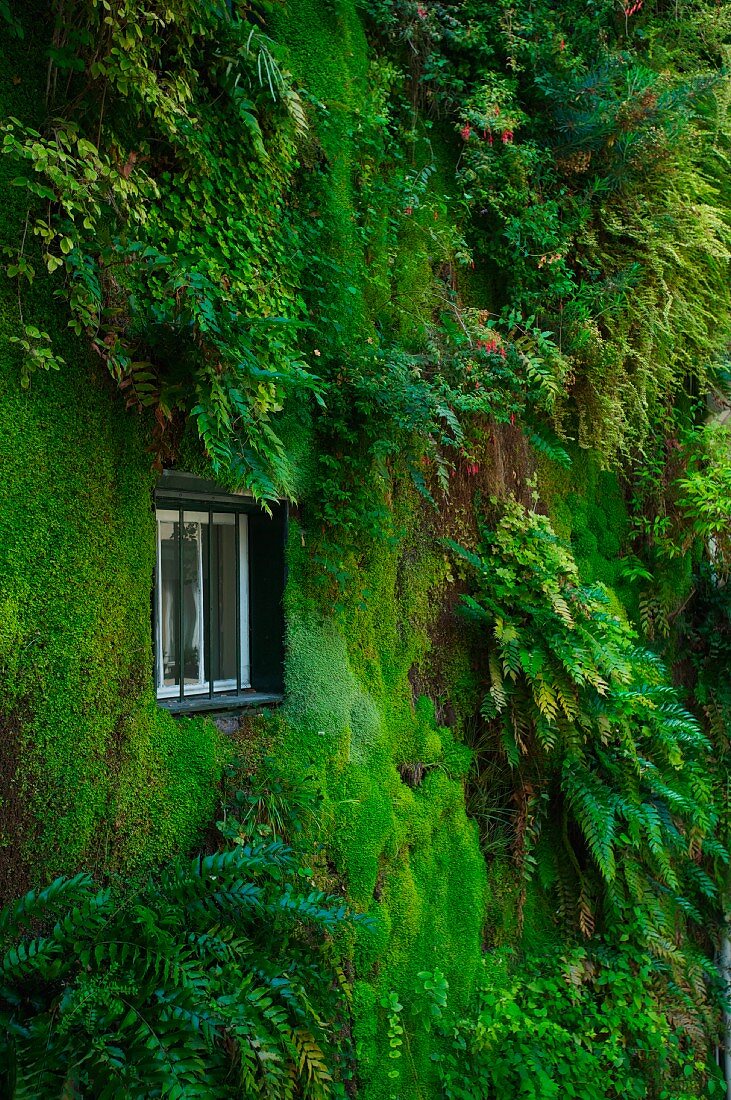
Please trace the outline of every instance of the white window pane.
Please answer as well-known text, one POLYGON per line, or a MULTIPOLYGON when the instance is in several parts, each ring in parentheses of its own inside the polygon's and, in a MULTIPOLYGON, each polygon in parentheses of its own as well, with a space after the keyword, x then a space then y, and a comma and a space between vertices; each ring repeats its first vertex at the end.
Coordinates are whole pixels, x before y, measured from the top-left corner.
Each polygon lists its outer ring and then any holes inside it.
POLYGON ((184 513, 184 521, 186 524, 193 523, 200 525, 204 525, 208 523, 209 516, 208 512, 192 511, 186 511, 184 513))
POLYGON ((216 512, 213 516, 212 543, 212 577, 213 593, 211 647, 214 684, 220 691, 223 684, 236 686, 237 637, 236 633, 237 619, 236 596, 236 525, 228 522, 228 514, 216 512))
POLYGON ((158 652, 157 656, 158 670, 158 689, 171 695, 179 690, 178 645, 179 617, 179 562, 178 523, 165 519, 158 521, 158 652))
POLYGON ((246 514, 184 510, 182 527, 178 509, 158 509, 157 586, 157 693, 160 698, 174 698, 180 695, 180 681, 182 672, 184 697, 236 691, 238 681, 245 689, 250 685, 248 598, 248 527, 246 514))
POLYGON ((241 641, 240 652, 240 674, 242 687, 250 687, 249 623, 249 576, 248 553, 248 517, 241 513, 238 517, 239 525, 239 545, 240 557, 239 568, 240 630, 241 641))
POLYGON ((183 607, 183 664, 185 685, 198 686, 203 684, 204 624, 203 597, 203 555, 202 524, 197 521, 191 521, 189 517, 195 513, 185 513, 183 527, 183 585, 182 589, 183 607))

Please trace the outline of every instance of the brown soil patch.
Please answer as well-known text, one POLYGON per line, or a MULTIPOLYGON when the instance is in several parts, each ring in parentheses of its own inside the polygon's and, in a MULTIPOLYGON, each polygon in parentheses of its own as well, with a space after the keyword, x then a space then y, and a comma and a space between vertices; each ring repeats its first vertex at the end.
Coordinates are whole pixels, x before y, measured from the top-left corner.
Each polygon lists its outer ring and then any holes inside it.
POLYGON ((25 894, 31 887, 31 867, 21 852, 21 844, 26 851, 32 847, 32 840, 37 831, 37 824, 30 809, 30 800, 26 789, 27 773, 19 767, 25 751, 24 721, 18 712, 4 713, 0 712, 0 905, 25 894))

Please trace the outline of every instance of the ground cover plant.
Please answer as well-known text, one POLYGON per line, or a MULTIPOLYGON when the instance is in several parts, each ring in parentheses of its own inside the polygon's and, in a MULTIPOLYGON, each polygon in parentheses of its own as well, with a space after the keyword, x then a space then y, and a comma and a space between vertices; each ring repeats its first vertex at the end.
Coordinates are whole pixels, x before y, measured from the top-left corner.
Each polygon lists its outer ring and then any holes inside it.
POLYGON ((697 1043, 703 1029, 690 1002, 667 988, 661 995, 672 1011, 658 1012, 657 997, 661 980, 646 956, 625 946, 621 951, 600 942, 590 949, 576 945, 563 955, 537 953, 522 962, 501 951, 486 958, 481 996, 475 1018, 460 1021, 451 1029, 452 1050, 440 1060, 440 1078, 444 1096, 454 1100, 516 1096, 528 1098, 569 1097, 586 1100, 652 1097, 677 1100, 724 1095, 725 1086, 718 1068, 697 1043))
POLYGON ((102 887, 87 874, 60 879, 6 907, 0 915, 1 962, 0 967, 0 1067, 4 1095, 14 1098, 63 1097, 207 1097, 260 1096, 286 1100, 295 1096, 319 1098, 344 1094, 332 1079, 351 1073, 346 1033, 348 989, 331 936, 359 919, 341 901, 313 888, 294 851, 278 838, 261 839, 230 814, 220 826, 228 843, 212 854, 177 859, 136 889, 102 887))

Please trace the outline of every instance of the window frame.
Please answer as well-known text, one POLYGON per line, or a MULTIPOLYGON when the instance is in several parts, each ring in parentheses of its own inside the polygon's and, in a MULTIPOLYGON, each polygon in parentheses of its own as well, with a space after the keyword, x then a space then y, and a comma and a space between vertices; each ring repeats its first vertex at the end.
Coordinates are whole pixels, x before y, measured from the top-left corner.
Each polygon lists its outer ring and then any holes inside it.
MULTIPOLYGON (((265 614, 266 594, 261 592, 252 600, 252 589, 259 579, 255 562, 263 556, 253 552, 253 544, 269 517, 248 493, 226 493, 214 482, 176 471, 165 471, 154 493, 155 532, 156 546, 152 601, 153 623, 153 684, 158 705, 175 713, 209 710, 235 710, 252 705, 281 702, 283 695, 283 668, 267 668, 266 675, 258 672, 267 685, 257 690, 254 657, 261 623, 253 621, 267 619, 268 635, 260 646, 264 660, 272 660, 272 633, 270 619, 281 624, 281 647, 274 645, 276 666, 283 663, 283 615, 281 603, 286 575, 284 548, 287 535, 288 513, 286 503, 279 502, 273 506, 276 526, 261 536, 264 556, 271 557, 272 539, 276 558, 281 557, 281 577, 276 577, 276 561, 271 603, 265 614), (169 692, 160 693, 158 683, 160 643, 160 541, 158 515, 162 510, 177 513, 179 523, 184 522, 184 513, 208 513, 208 576, 211 576, 212 540, 210 527, 214 514, 231 514, 235 516, 236 560, 236 683, 230 687, 216 689, 216 681, 209 675, 202 688, 185 685, 185 673, 178 653, 179 683, 169 692)), ((202 596, 204 651, 202 666, 204 672, 211 669, 211 632, 213 593, 209 582, 207 598, 202 596)), ((178 553, 182 559, 184 540, 178 539, 178 553)), ((183 632, 178 625, 178 646, 183 632)))
MULTIPOLYGON (((160 522, 177 523, 179 532, 184 525, 195 524, 208 529, 207 547, 204 554, 203 540, 197 541, 196 561, 201 596, 200 613, 196 627, 198 637, 199 671, 204 675, 208 670, 208 678, 199 679, 198 683, 187 683, 181 644, 183 640, 183 603, 181 590, 184 543, 178 536, 176 550, 178 557, 178 650, 176 657, 180 682, 167 688, 160 683, 160 664, 163 648, 163 630, 156 630, 156 693, 158 701, 177 698, 181 702, 198 696, 211 698, 236 691, 237 696, 251 687, 250 632, 248 599, 249 591, 248 514, 244 509, 233 510, 197 504, 190 508, 190 502, 180 502, 177 508, 156 507, 157 529, 157 578, 161 576, 162 544, 160 522), (210 675, 214 667, 213 652, 214 645, 212 624, 220 618, 220 609, 214 610, 215 593, 212 586, 213 568, 213 531, 216 526, 234 527, 234 546, 235 578, 233 588, 236 604, 234 623, 236 676, 225 680, 216 679, 210 675), (232 524, 216 524, 215 517, 233 516, 232 524), (204 577, 208 578, 207 593, 204 577)), ((161 621, 163 594, 162 586, 158 583, 156 587, 156 610, 158 626, 161 621)))

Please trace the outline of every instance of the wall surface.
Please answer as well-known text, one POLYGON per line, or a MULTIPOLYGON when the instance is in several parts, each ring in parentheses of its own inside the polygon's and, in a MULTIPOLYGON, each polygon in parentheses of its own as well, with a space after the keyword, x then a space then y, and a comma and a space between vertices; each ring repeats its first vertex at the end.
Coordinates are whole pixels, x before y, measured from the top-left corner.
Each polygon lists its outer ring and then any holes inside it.
MULTIPOLYGON (((475 438, 453 451, 450 491, 439 514, 419 491, 415 472, 396 447, 366 451, 373 439, 347 403, 338 408, 338 365, 375 345, 415 357, 436 354, 430 341, 447 302, 479 303, 486 316, 496 294, 494 270, 472 271, 459 230, 455 167, 464 151, 436 110, 426 124, 414 104, 409 152, 390 139, 391 90, 403 77, 370 44, 357 0, 288 0, 267 6, 267 30, 280 46, 294 86, 302 91, 309 131, 282 167, 256 163, 241 183, 243 191, 253 179, 246 227, 251 230, 252 299, 281 274, 281 298, 309 316, 312 354, 328 372, 330 421, 291 401, 276 418, 293 469, 287 560, 285 694, 282 705, 224 735, 209 718, 174 718, 156 704, 152 685, 151 585, 155 558, 153 415, 129 411, 100 357, 70 331, 56 281, 41 271, 24 291, 0 274, 0 901, 79 867, 132 880, 175 853, 199 850, 220 806, 220 781, 227 763, 272 757, 280 774, 319 792, 317 818, 307 823, 314 878, 374 920, 372 930, 360 929, 346 945, 363 1100, 424 1100, 437 1095, 435 1058, 443 1041, 422 1025, 428 1010, 424 981, 441 970, 449 985, 450 1008, 458 1018, 474 997, 485 946, 550 945, 557 936, 546 893, 521 881, 513 850, 504 842, 490 846, 490 822, 467 810, 467 776, 473 763, 486 656, 457 608, 468 581, 444 539, 475 547, 480 501, 514 494, 527 505, 539 496, 557 534, 569 543, 583 584, 607 586, 608 606, 623 622, 639 622, 638 590, 621 559, 629 551, 631 522, 619 471, 602 469, 602 456, 571 440, 567 468, 530 443, 515 417, 476 418, 475 438), (48 331, 64 364, 21 385, 21 354, 13 340, 29 318, 48 331), (399 1059, 389 1058, 388 1005, 397 999, 409 1041, 399 1059), (408 156, 429 148, 429 171, 423 179, 408 156), (261 197, 276 193, 281 208, 258 211, 261 197)), ((7 35, 0 52, 0 117, 15 115, 31 126, 45 115, 49 4, 31 0, 22 14, 25 37, 7 35)), ((26 190, 11 186, 18 165, 0 156, 0 250, 27 234, 29 210, 26 190)), ((190 417, 171 464, 202 476, 213 475, 190 417)), ((665 563, 664 582, 681 599, 690 588, 692 554, 665 563)), ((497 791, 495 813, 515 821, 515 789, 497 791)), ((421 490, 433 471, 424 457, 421 490)))
MULTIPOLYGON (((154 559, 153 474, 145 418, 128 412, 102 366, 69 331, 51 281, 40 274, 23 305, 50 333, 66 364, 57 372, 36 372, 28 390, 20 388, 19 352, 8 339, 20 330, 19 304, 10 280, 0 287, 0 594, 0 887, 6 899, 52 876, 84 867, 128 876, 196 843, 216 810, 216 781, 234 750, 210 721, 172 718, 153 701, 150 599, 154 559)), ((276 725, 275 751, 294 780, 312 772, 324 797, 315 839, 326 846, 331 875, 345 885, 353 905, 374 915, 375 933, 361 933, 354 953, 356 1035, 368 1097, 387 1098, 395 1087, 383 1055, 384 997, 397 991, 408 1015, 419 1011, 417 973, 442 968, 458 1007, 467 1005, 479 962, 486 874, 475 827, 465 816, 463 781, 470 754, 435 717, 434 705, 417 688, 432 659, 430 632, 439 616, 449 567, 424 518, 423 503, 407 494, 400 507, 406 537, 390 549, 366 545, 362 559, 349 563, 368 599, 347 598, 334 616, 313 584, 308 538, 295 519, 291 527, 287 599, 287 698, 276 725)), ((351 319, 353 340, 370 330, 371 308, 386 309, 393 272, 366 279, 364 249, 354 235, 353 128, 368 85, 364 31, 353 7, 306 3, 289 9, 274 21, 290 45, 292 68, 331 109, 331 122, 321 141, 330 161, 322 187, 323 217, 331 223, 330 247, 358 292, 332 307, 351 319)), ((28 103, 43 104, 48 23, 42 3, 23 40, 9 40, 0 67, 0 114, 20 115, 31 125, 28 103)), ((0 245, 16 244, 26 219, 26 197, 7 185, 17 169, 0 159, 0 185, 6 199, 0 220, 0 245)), ((432 1069, 424 1030, 403 1072, 402 1097, 427 1095, 432 1069)), ((430 258, 422 242, 406 241, 397 276, 404 293, 430 258)), ((301 513, 308 514, 306 472, 316 445, 301 424, 294 422, 291 446, 300 450, 301 513)), ((194 443, 184 443, 186 468, 207 469, 194 443)), ((409 304, 410 324, 417 323, 420 303, 409 304)))
MULTIPOLYGON (((6 898, 54 875, 83 866, 131 872, 193 843, 213 813, 222 752, 215 729, 196 721, 178 723, 155 706, 151 678, 151 589, 155 547, 151 492, 155 478, 146 448, 149 425, 127 413, 102 364, 68 331, 65 310, 53 300, 55 286, 40 274, 22 305, 52 336, 66 364, 61 371, 36 374, 28 390, 20 388, 20 351, 9 341, 20 329, 19 301, 9 280, 0 287, 0 601, 2 608, 0 634, 0 889, 6 898)), ((45 91, 45 51, 49 33, 46 5, 41 4, 22 41, 6 36, 0 61, 0 114, 25 116, 42 110, 45 91)), ((24 194, 8 183, 18 173, 8 158, 1 158, 0 171, 3 205, 0 221, 1 246, 16 246, 24 230, 28 205, 24 194)))

